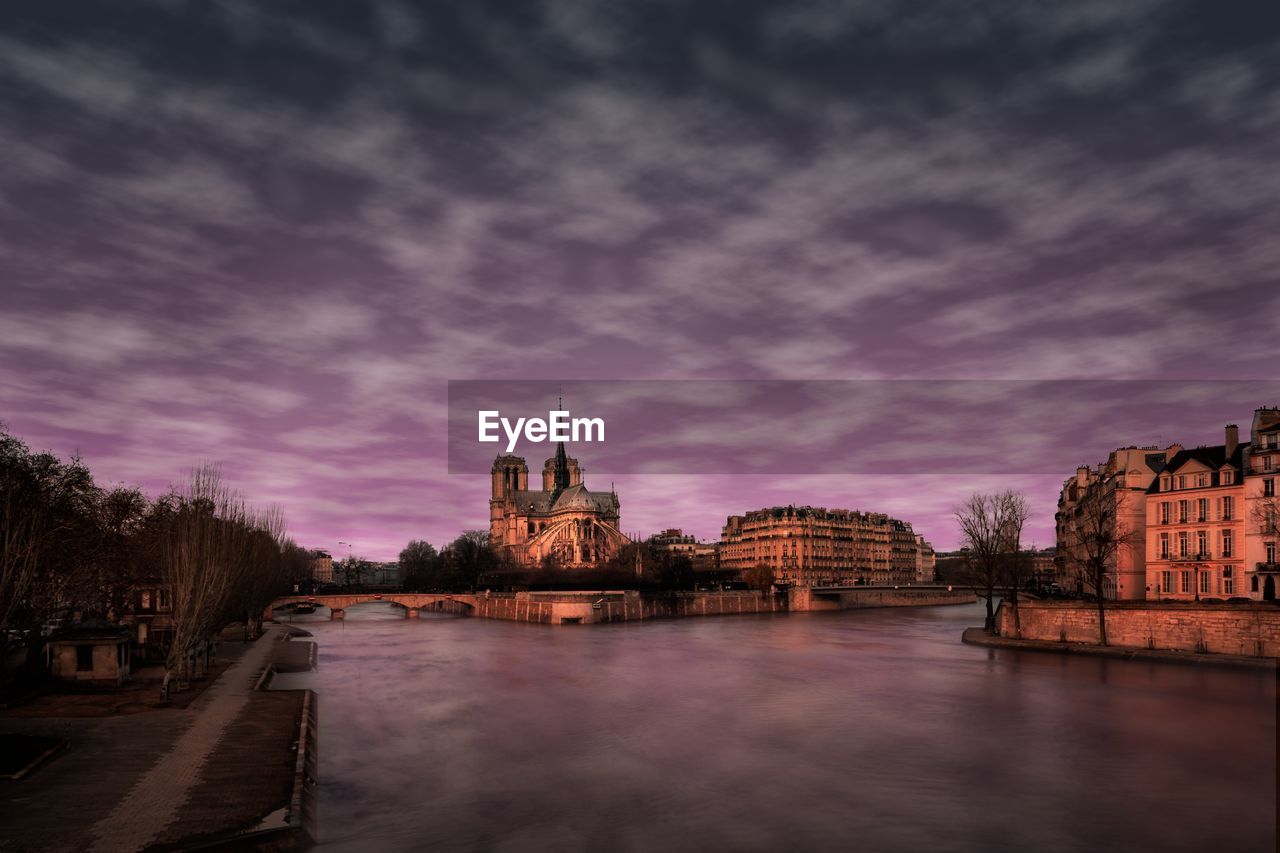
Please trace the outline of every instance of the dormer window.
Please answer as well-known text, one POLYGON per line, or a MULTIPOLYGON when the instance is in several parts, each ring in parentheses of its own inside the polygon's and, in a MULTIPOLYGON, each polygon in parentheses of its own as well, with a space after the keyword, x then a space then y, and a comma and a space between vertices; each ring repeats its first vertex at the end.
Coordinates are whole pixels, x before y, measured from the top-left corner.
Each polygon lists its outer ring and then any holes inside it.
POLYGON ((1230 470, 1223 470, 1220 474, 1221 485, 1230 485, 1233 481, 1233 472, 1230 470))

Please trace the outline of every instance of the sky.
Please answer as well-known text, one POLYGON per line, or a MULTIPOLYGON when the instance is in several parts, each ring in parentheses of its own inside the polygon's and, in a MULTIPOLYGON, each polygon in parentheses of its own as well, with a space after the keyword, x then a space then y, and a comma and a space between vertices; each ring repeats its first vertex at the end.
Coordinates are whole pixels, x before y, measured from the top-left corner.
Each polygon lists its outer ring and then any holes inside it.
MULTIPOLYGON (((163 491, 209 460, 254 504, 279 504, 300 544, 391 560, 412 537, 443 544, 463 530, 487 526, 488 469, 450 473, 448 382, 464 380, 1167 380, 1274 380, 1280 373, 1280 5, 1273 2, 891 2, 887 0, 370 3, 98 1, 4 4, 0 11, 0 420, 35 448, 81 454, 101 481, 163 491)), ((1172 392, 1156 426, 1112 412, 1055 454, 1078 460, 1056 472, 970 465, 962 470, 717 473, 715 466, 659 474, 593 467, 590 446, 574 448, 594 489, 617 488, 625 533, 676 527, 715 539, 727 515, 777 503, 885 511, 910 521, 940 549, 958 545, 951 508, 973 490, 1023 488, 1033 503, 1028 540, 1051 545, 1055 494, 1074 464, 1101 462, 1112 447, 1152 442, 1221 443, 1221 427, 1279 399, 1233 400, 1228 411, 1181 403, 1172 392)), ((874 426, 885 435, 928 433, 971 459, 975 433, 924 405, 875 409, 874 426)), ((550 450, 525 448, 535 472, 550 450)), ((1059 441, 1023 431, 1008 442, 1059 441)))

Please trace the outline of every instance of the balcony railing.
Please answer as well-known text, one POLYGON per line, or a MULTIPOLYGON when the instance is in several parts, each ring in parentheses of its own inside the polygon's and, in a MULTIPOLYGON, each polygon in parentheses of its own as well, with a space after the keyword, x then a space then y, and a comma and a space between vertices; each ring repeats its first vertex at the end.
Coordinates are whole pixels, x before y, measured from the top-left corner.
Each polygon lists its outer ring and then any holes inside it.
POLYGON ((1280 573, 1280 563, 1274 562, 1258 562, 1256 565, 1256 572, 1263 573, 1280 573))

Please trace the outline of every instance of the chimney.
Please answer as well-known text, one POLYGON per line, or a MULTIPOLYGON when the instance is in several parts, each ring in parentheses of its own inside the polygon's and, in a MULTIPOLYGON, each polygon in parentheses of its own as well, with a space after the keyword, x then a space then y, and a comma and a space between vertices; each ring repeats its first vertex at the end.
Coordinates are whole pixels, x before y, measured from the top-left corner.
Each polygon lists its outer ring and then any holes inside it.
POLYGON ((1255 411, 1252 428, 1252 436, 1256 441, 1257 437, 1257 433, 1261 430, 1270 428, 1280 422, 1280 407, 1261 407, 1255 411))
POLYGON ((1231 458, 1239 445, 1238 425, 1234 424, 1228 424, 1225 428, 1225 454, 1227 459, 1231 458))

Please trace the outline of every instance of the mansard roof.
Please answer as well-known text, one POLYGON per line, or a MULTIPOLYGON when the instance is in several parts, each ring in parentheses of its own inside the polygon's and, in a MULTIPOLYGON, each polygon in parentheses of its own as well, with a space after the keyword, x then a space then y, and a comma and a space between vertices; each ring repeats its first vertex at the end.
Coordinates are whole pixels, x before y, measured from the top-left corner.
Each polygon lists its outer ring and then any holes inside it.
MULTIPOLYGON (((1213 471, 1229 466, 1238 470, 1243 467, 1243 454, 1249 447, 1249 443, 1239 444, 1231 456, 1227 458, 1225 445, 1206 446, 1181 450, 1172 457, 1160 473, 1165 474, 1175 474, 1188 464, 1195 462, 1213 471)), ((1158 477, 1147 490, 1152 493, 1160 492, 1158 477)))

